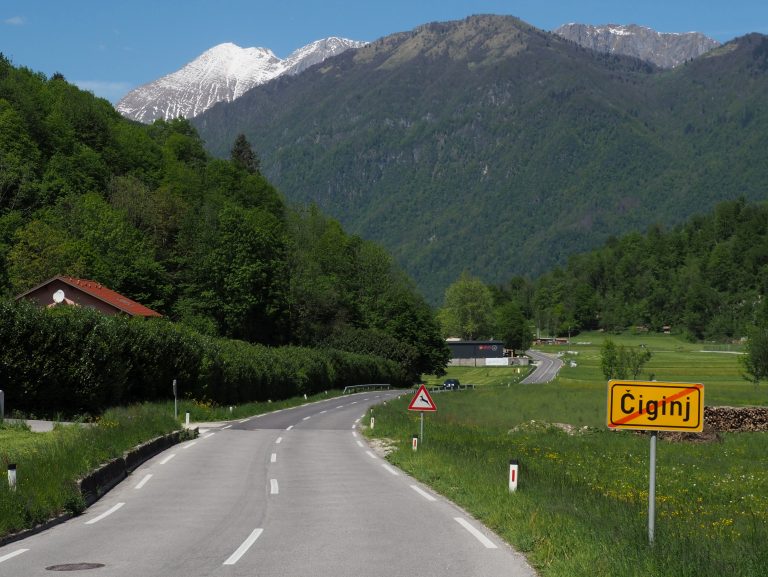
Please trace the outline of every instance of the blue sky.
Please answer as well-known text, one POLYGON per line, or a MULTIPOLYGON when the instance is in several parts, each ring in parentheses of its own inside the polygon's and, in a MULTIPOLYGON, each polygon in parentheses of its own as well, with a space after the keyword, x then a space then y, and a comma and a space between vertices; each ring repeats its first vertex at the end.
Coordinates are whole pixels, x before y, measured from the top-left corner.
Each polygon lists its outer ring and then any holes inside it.
POLYGON ((212 46, 229 41, 244 47, 264 46, 283 58, 298 47, 329 35, 369 41, 396 32, 408 30, 427 22, 460 19, 475 13, 511 14, 548 31, 566 22, 635 24, 646 25, 663 32, 700 31, 722 42, 753 31, 768 34, 768 0, 733 0, 726 2, 707 0, 557 0, 389 0, 369 3, 363 0, 327 0, 321 3, 308 0, 187 0, 177 2, 139 0, 117 3, 106 0, 0 0, 0 51, 15 64, 49 75, 60 71, 68 80, 115 102, 128 91, 178 69, 212 46))

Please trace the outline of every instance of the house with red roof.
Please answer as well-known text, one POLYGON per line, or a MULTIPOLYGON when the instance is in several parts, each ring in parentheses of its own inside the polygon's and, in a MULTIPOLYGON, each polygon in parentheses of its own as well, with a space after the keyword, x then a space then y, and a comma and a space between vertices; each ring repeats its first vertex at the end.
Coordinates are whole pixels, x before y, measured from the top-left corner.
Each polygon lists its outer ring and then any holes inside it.
POLYGON ((62 275, 58 275, 16 297, 16 300, 24 299, 33 301, 42 306, 50 307, 63 306, 82 306, 92 308, 109 315, 123 314, 140 317, 161 317, 161 314, 106 287, 96 281, 83 279, 62 275))

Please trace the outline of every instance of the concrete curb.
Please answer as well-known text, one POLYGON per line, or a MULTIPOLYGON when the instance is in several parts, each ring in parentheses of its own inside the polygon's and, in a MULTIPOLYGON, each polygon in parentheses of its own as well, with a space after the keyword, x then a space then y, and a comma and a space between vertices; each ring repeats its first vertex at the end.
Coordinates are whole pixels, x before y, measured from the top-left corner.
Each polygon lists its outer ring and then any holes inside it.
MULTIPOLYGON (((124 452, 122 456, 105 463, 81 479, 77 481, 77 485, 85 501, 87 508, 97 501, 143 463, 168 448, 190 437, 195 438, 198 433, 198 429, 176 430, 169 434, 158 437, 124 452)), ((27 538, 60 524, 74 517, 74 513, 68 512, 52 518, 34 527, 17 532, 0 538, 0 546, 2 546, 27 538)))

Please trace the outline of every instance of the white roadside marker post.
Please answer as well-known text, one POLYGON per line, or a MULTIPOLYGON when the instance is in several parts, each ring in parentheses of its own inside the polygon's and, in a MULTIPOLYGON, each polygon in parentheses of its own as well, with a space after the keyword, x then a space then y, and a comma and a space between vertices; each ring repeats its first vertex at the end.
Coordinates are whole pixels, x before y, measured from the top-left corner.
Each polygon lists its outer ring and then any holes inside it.
POLYGON ((370 421, 370 429, 373 430, 374 428, 374 426, 375 420, 373 416, 371 416, 370 421))
POLYGON ((177 380, 173 378, 172 386, 174 398, 174 419, 178 420, 178 410, 177 389, 177 380))
POLYGON ((413 435, 412 440, 412 449, 415 453, 417 451, 418 447, 419 436, 417 435, 413 435))
POLYGON ((185 426, 188 427, 190 422, 190 413, 188 412, 186 412, 185 417, 185 426))
POLYGON ((510 460, 509 477, 509 492, 516 492, 519 480, 519 464, 517 460, 510 460))
POLYGON ((15 491, 16 489, 17 473, 16 468, 17 468, 16 464, 9 464, 8 467, 8 473, 7 471, 9 487, 11 491, 15 491))

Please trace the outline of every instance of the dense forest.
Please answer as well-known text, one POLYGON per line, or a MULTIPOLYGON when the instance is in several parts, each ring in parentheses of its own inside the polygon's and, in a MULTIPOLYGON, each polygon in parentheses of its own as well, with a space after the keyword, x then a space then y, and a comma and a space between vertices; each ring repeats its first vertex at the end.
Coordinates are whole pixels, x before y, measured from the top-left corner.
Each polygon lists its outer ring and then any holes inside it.
POLYGON ((448 356, 432 311, 383 248, 346 233, 339 224, 312 207, 297 210, 286 205, 279 192, 260 174, 259 159, 242 136, 233 142, 229 159, 210 158, 194 128, 185 120, 159 121, 149 127, 123 119, 109 103, 68 83, 59 73, 50 78, 13 64, 0 55, 0 292, 10 298, 59 273, 96 280, 207 336, 236 339, 259 344, 331 348, 396 360, 414 380, 423 372, 440 371, 448 356))
POLYGON ((737 340, 748 335, 768 291, 768 203, 747 203, 744 199, 720 203, 713 212, 692 218, 686 223, 668 230, 652 225, 645 234, 635 233, 611 239, 600 249, 571 257, 565 267, 557 268, 533 281, 518 276, 502 286, 489 287, 496 304, 514 302, 521 307, 533 327, 546 336, 574 334, 581 330, 600 329, 619 331, 627 329, 660 331, 665 328, 693 339, 737 340))

